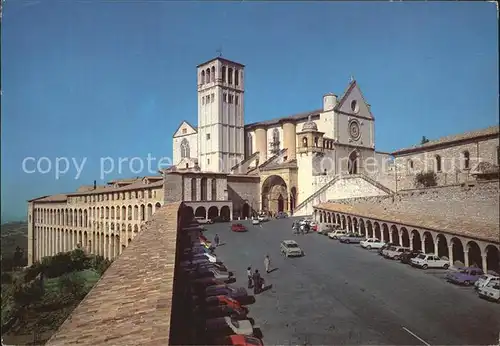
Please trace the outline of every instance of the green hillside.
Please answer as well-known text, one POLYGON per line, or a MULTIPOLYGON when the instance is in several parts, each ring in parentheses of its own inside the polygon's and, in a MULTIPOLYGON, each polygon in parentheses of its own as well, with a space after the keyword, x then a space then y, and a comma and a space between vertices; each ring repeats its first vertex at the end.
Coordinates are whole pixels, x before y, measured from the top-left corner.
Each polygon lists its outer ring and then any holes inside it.
POLYGON ((21 248, 25 254, 27 254, 28 238, 28 228, 26 222, 12 222, 10 223, 6 223, 1 225, 1 229, 0 233, 1 237, 1 247, 0 249, 2 256, 6 256, 9 257, 13 255, 18 245, 21 248))

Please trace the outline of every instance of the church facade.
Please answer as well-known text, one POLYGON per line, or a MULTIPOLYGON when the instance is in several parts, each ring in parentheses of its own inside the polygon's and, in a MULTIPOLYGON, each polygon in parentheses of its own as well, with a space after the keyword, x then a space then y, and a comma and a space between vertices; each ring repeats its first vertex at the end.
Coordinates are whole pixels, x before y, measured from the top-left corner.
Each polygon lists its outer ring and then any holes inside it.
MULTIPOLYGON (((340 175, 368 175, 366 164, 378 166, 390 158, 389 154, 375 151, 375 119, 356 81, 351 80, 341 98, 334 94, 324 94, 316 110, 260 122, 244 124, 245 65, 219 57, 197 66, 198 84, 198 122, 196 126, 183 120, 173 136, 173 160, 177 170, 190 170, 227 174, 229 198, 233 200, 235 215, 248 216, 248 210, 277 212, 282 211, 289 212, 340 175), (237 184, 244 179, 245 184, 237 184), (243 185, 247 191, 242 192, 243 185)), ((386 192, 375 188, 377 194, 386 192)))

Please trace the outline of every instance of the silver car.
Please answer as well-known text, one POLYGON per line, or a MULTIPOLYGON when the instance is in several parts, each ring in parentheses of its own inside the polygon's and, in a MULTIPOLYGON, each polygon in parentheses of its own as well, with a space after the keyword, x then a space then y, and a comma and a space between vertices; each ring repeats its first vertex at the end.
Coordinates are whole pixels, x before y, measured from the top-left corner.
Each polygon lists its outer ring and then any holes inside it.
POLYGON ((281 242, 280 247, 280 253, 286 257, 297 257, 305 255, 303 251, 294 240, 285 240, 281 242))

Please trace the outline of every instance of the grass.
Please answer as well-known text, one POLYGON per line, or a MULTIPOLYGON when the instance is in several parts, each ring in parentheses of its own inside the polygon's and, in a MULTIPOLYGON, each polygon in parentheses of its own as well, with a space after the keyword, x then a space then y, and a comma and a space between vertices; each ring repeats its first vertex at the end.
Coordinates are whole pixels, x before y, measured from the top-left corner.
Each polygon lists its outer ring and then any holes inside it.
POLYGON ((25 254, 27 254, 28 242, 28 226, 26 222, 15 222, 11 223, 2 224, 0 232, 1 238, 1 245, 0 249, 3 257, 9 257, 13 255, 17 246, 23 249, 25 254))

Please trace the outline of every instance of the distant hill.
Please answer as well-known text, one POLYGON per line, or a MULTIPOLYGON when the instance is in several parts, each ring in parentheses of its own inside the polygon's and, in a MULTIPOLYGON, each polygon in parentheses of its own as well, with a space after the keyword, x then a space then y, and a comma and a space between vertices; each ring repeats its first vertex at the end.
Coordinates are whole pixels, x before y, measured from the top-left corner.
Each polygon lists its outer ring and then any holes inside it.
POLYGON ((28 226, 27 222, 9 222, 1 225, 1 229, 0 233, 1 237, 1 252, 2 256, 11 256, 14 252, 17 246, 21 247, 27 255, 28 239, 28 226))

